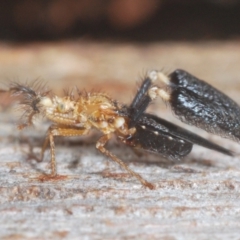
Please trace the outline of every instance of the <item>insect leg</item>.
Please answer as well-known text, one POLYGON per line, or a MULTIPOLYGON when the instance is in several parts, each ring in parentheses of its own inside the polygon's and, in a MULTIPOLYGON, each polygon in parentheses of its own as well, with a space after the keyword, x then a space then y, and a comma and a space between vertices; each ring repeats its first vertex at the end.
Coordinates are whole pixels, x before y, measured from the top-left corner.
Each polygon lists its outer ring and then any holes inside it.
POLYGON ((108 134, 103 136, 97 141, 96 148, 102 153, 108 157, 109 157, 115 162, 119 164, 119 165, 133 176, 137 178, 142 184, 150 189, 154 189, 154 185, 144 179, 138 174, 130 169, 123 161, 118 158, 113 154, 110 152, 104 147, 105 145, 111 137, 110 134, 108 134))
POLYGON ((151 87, 155 79, 154 80, 154 76, 149 76, 147 75, 143 81, 134 98, 132 102, 129 107, 129 117, 130 121, 129 124, 129 128, 133 127, 135 126, 138 119, 144 111, 145 111, 149 104, 152 100, 148 93, 149 88, 151 87))
POLYGON ((143 99, 146 95, 147 92, 149 88, 152 84, 152 80, 147 76, 143 81, 134 98, 130 106, 131 108, 135 108, 136 107, 141 103, 143 99))
POLYGON ((44 152, 48 144, 48 142, 50 142, 51 156, 51 174, 52 176, 56 176, 57 172, 56 169, 55 152, 55 148, 54 137, 57 136, 65 136, 63 137, 71 136, 75 136, 86 135, 89 131, 88 129, 76 128, 63 128, 55 126, 50 126, 49 130, 48 131, 47 136, 42 147, 41 155, 41 159, 43 158, 44 152))
POLYGON ((128 116, 130 120, 129 123, 129 128, 130 128, 134 127, 137 123, 138 120, 145 111, 149 105, 151 101, 155 99, 159 94, 157 93, 160 91, 158 87, 153 86, 154 82, 160 78, 166 83, 168 82, 167 76, 160 72, 154 71, 149 71, 146 76, 136 94, 132 102, 129 107, 129 114, 128 116))
POLYGON ((42 146, 40 160, 38 161, 42 161, 44 157, 44 153, 48 145, 49 141, 49 135, 50 127, 47 133, 47 135, 42 146))

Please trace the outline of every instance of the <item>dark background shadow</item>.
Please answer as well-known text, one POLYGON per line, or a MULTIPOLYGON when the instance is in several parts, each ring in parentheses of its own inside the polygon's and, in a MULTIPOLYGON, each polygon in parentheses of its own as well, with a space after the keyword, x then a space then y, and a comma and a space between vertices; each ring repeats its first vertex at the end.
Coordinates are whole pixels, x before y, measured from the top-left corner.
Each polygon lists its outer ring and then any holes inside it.
POLYGON ((13 1, 0 1, 0 39, 4 40, 19 41, 46 40, 54 40, 80 38, 94 39, 98 40, 133 41, 191 40, 213 40, 218 39, 222 40, 233 39, 238 39, 240 35, 240 1, 226 0, 214 0, 210 1, 198 0, 193 1, 189 0, 131 0, 107 0, 109 1, 81 0, 77 1, 73 0, 17 0, 13 1))

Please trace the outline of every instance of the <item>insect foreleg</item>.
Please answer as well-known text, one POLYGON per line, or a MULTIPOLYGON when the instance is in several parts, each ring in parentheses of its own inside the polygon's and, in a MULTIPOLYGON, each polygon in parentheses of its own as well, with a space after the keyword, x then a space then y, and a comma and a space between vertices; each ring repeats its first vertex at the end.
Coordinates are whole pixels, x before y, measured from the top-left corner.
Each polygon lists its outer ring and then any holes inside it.
POLYGON ((144 179, 138 174, 130 169, 122 160, 118 158, 113 154, 110 152, 104 147, 105 145, 111 137, 111 135, 109 134, 102 136, 98 141, 96 145, 96 148, 102 153, 108 157, 109 157, 115 162, 119 164, 119 165, 133 176, 137 178, 142 184, 150 189, 154 189, 154 186, 150 183, 144 179))
POLYGON ((46 139, 45 140, 42 147, 41 156, 41 160, 43 159, 44 153, 48 144, 48 142, 50 143, 51 157, 51 174, 52 176, 56 176, 56 169, 55 152, 55 148, 54 137, 57 136, 69 137, 70 136, 79 136, 88 134, 89 130, 88 129, 78 128, 68 127, 70 128, 65 127, 61 127, 55 126, 54 125, 50 127, 49 128, 46 139))

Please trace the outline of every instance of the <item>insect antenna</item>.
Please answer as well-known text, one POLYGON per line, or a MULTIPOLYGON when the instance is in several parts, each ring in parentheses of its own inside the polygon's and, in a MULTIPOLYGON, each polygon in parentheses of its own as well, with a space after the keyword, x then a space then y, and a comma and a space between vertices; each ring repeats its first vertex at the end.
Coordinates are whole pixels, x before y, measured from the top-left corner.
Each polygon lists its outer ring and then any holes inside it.
POLYGON ((21 84, 17 82, 11 82, 9 86, 9 92, 10 92, 12 96, 16 96, 20 99, 19 104, 19 108, 24 111, 21 117, 23 123, 18 126, 19 129, 22 129, 28 126, 32 125, 32 121, 34 116, 37 114, 41 113, 41 110, 39 104, 42 98, 49 94, 50 90, 43 90, 46 89, 45 84, 43 84, 38 80, 36 80, 31 83, 21 84))

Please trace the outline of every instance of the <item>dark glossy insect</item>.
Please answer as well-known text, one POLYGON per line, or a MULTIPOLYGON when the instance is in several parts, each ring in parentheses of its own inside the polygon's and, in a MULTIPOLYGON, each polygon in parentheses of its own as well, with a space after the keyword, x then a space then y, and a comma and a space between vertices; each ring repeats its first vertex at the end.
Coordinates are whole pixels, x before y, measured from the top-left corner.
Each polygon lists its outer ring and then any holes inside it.
POLYGON ((157 79, 162 86, 150 88, 149 95, 152 100, 158 96, 162 97, 164 101, 168 103, 172 110, 179 119, 187 124, 196 126, 205 130, 208 132, 216 134, 236 141, 240 141, 240 106, 230 98, 209 84, 199 79, 183 70, 176 70, 167 76, 161 72, 153 71, 151 72, 152 78, 156 81, 157 79))
MULTIPOLYGON (((176 114, 180 119, 208 130, 204 121, 207 118, 201 114, 192 106, 199 105, 204 106, 202 111, 207 111, 205 109, 211 109, 212 114, 220 114, 221 110, 215 109, 216 105, 212 103, 208 106, 212 93, 216 100, 223 95, 225 101, 221 101, 222 105, 230 104, 232 108, 237 108, 237 105, 230 99, 206 83, 200 81, 188 74, 178 74, 187 72, 178 70, 168 76, 156 71, 152 71, 147 75, 137 93, 130 106, 124 105, 114 100, 105 94, 88 92, 73 91, 68 93, 63 97, 59 97, 46 90, 43 90, 39 84, 25 85, 14 83, 10 84, 9 91, 14 95, 19 96, 23 112, 22 121, 18 128, 22 129, 33 124, 33 120, 36 115, 41 115, 45 117, 53 123, 49 128, 46 138, 42 148, 41 158, 42 160, 46 148, 50 143, 51 155, 51 178, 57 176, 55 156, 55 147, 54 138, 57 136, 72 136, 87 135, 92 128, 96 128, 104 134, 96 143, 96 147, 100 152, 109 157, 136 178, 145 186, 153 190, 154 186, 128 167, 124 162, 105 148, 105 145, 114 133, 119 140, 128 145, 134 147, 157 153, 164 157, 173 160, 179 160, 191 152, 194 143, 204 147, 232 156, 232 152, 193 133, 156 116, 144 113, 150 102, 159 96, 169 103, 176 114), (158 79, 162 86, 155 86, 154 84, 158 79), (188 80, 188 85, 182 82, 188 80), (182 95, 186 96, 184 101, 182 95), (189 98, 189 105, 186 103, 189 98), (204 102, 205 98, 209 101, 204 102)), ((223 119, 219 128, 223 128, 223 119)), ((218 129, 210 132, 218 133, 218 129)), ((211 129, 215 127, 212 123, 211 129)))

